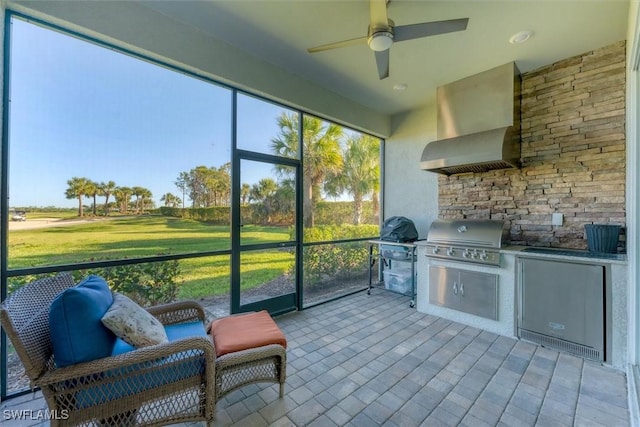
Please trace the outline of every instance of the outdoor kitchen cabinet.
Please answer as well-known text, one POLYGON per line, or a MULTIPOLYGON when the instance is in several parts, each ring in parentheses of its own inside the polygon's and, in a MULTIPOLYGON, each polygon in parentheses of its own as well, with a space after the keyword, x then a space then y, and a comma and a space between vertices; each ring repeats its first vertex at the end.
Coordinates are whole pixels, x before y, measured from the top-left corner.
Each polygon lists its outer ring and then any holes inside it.
POLYGON ((439 266, 429 266, 429 303, 475 315, 493 320, 498 320, 498 275, 470 270, 439 266))
POLYGON ((601 362, 606 361, 605 353, 606 301, 607 290, 606 286, 607 268, 605 264, 597 262, 572 262, 561 260, 528 258, 523 256, 518 258, 519 272, 519 288, 518 333, 519 337, 539 344, 558 349, 601 362))
POLYGON ((380 283, 380 281, 374 281, 374 266, 378 265, 377 274, 382 274, 384 279, 385 288, 390 291, 400 293, 411 297, 410 307, 414 307, 416 299, 416 265, 417 257, 415 243, 402 243, 379 240, 372 240, 368 242, 369 246, 369 277, 367 294, 371 295, 371 291, 375 283, 380 283), (393 269, 400 265, 406 266, 407 273, 401 275, 395 274, 393 269), (400 284, 399 288, 393 285, 400 284))

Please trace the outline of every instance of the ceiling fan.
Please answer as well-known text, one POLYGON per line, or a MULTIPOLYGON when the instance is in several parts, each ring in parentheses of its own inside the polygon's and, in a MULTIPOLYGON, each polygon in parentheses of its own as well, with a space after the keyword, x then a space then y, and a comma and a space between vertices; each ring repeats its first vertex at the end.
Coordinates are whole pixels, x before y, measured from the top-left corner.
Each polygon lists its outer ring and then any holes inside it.
POLYGON ((465 18, 397 26, 387 15, 387 5, 389 0, 370 0, 370 22, 367 36, 323 45, 307 49, 309 53, 314 53, 332 49, 362 44, 367 44, 374 52, 380 80, 387 78, 389 74, 389 49, 393 43, 452 32, 465 30, 469 19, 465 18))

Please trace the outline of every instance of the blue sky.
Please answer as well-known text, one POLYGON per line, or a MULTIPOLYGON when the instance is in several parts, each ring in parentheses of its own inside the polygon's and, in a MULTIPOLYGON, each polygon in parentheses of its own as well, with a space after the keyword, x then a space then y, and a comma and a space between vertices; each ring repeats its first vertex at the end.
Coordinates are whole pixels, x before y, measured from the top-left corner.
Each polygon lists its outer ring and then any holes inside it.
MULTIPOLYGON (((64 195, 68 179, 75 176, 87 178, 97 182, 113 180, 120 186, 141 186, 151 190, 157 205, 161 196, 168 191, 180 195, 173 183, 179 174, 200 165, 219 167, 230 160, 231 116, 231 93, 228 89, 112 51, 14 18, 12 28, 10 123, 10 206, 44 206, 77 207, 77 200, 67 200, 64 195)), ((277 132, 276 117, 284 108, 245 97, 239 100, 238 134, 243 148, 265 147, 277 132)), ((243 176, 243 182, 252 183, 270 174, 271 165, 258 165, 243 176)))

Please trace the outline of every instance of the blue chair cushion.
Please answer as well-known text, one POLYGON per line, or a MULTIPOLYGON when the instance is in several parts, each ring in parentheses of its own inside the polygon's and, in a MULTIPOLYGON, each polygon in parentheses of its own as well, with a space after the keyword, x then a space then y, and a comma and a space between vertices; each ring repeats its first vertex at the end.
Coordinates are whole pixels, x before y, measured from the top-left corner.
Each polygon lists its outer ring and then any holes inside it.
MULTIPOLYGON (((171 342, 183 338, 197 336, 207 336, 202 322, 198 321, 193 322, 190 322, 177 324, 167 325, 164 328, 170 343, 171 342)), ((120 338, 116 338, 111 354, 112 356, 125 353, 136 349, 135 348, 120 338)))
POLYGON ((49 312, 49 324, 55 362, 58 367, 64 367, 109 356, 113 348, 116 338, 114 334, 102 324, 101 319, 113 302, 112 294, 105 280, 98 276, 90 275, 77 285, 64 291, 53 300, 49 312))
MULTIPOLYGON (((77 408, 84 408, 125 397, 171 383, 192 377, 201 375, 205 368, 203 357, 194 357, 194 352, 182 352, 168 357, 143 363, 130 367, 111 370, 107 371, 102 374, 105 378, 122 378, 108 384, 100 384, 78 392, 75 396, 75 400, 77 408)), ((164 326, 170 342, 186 337, 201 336, 207 336, 202 321, 191 322, 164 326)), ((111 355, 117 355, 134 350, 136 348, 117 337, 111 355)))

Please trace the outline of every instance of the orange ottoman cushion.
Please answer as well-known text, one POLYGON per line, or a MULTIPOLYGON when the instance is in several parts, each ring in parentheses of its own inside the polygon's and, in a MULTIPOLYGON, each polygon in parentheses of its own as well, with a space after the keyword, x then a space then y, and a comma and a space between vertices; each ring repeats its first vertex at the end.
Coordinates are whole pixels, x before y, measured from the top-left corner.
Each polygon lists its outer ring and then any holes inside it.
POLYGON ((215 348, 217 356, 248 349, 255 348, 271 344, 278 344, 286 348, 287 344, 286 339, 284 335, 267 311, 265 310, 258 312, 231 316, 213 320, 210 325, 210 332, 215 348))

